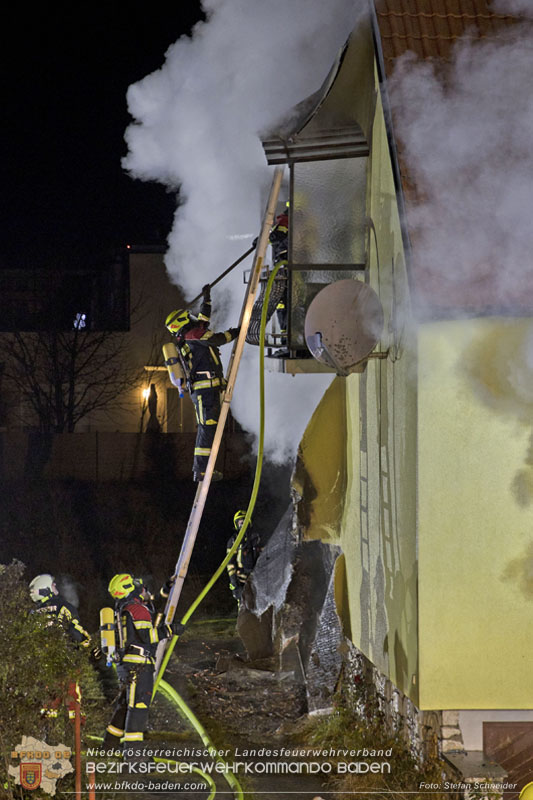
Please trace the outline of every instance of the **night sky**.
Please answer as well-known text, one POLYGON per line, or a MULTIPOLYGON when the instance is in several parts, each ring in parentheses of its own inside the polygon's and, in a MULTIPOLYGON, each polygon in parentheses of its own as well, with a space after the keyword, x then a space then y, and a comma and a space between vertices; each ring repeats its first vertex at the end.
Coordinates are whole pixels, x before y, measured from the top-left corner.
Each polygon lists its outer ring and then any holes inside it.
POLYGON ((88 3, 18 4, 3 11, 2 54, 4 69, 1 177, 1 205, 2 231, 0 251, 0 267, 80 266, 97 268, 111 250, 129 244, 165 244, 177 199, 160 185, 131 179, 121 168, 120 159, 127 153, 123 133, 131 120, 126 107, 126 88, 161 66, 166 50, 181 34, 187 34, 202 15, 198 0, 172 4, 152 4, 131 0, 127 2, 88 3))

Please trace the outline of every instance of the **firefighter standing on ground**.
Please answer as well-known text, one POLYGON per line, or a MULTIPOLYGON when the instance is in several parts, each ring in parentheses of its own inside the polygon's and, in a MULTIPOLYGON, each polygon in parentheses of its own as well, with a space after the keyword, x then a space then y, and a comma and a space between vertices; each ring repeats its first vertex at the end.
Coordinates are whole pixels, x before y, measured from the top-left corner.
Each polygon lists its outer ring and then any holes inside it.
POLYGON ((115 633, 117 640, 117 676, 121 685, 120 692, 115 702, 114 713, 104 736, 104 747, 115 749, 119 747, 122 737, 126 746, 142 742, 147 728, 149 709, 153 688, 155 657, 158 642, 173 635, 173 628, 165 623, 155 625, 155 611, 141 579, 134 578, 131 574, 123 573, 114 576, 109 583, 108 591, 115 601, 115 633))
MULTIPOLYGON (((177 310, 170 313, 165 322, 167 329, 175 336, 181 365, 185 372, 188 388, 195 407, 198 428, 194 452, 193 472, 195 481, 203 480, 211 451, 221 407, 221 395, 226 385, 218 347, 232 341, 239 335, 239 328, 231 328, 223 332, 213 332, 208 327, 211 314, 210 286, 206 284, 203 288, 203 302, 197 318, 187 310, 177 310)), ((213 472, 213 478, 221 478, 220 473, 213 472)))
MULTIPOLYGON (((63 627, 72 642, 85 648, 89 648, 91 641, 90 635, 82 626, 79 620, 78 610, 59 593, 54 577, 50 574, 40 574, 33 579, 29 586, 30 597, 36 605, 36 612, 44 614, 49 620, 48 624, 57 624, 63 627)), ((81 691, 77 681, 69 681, 66 699, 69 719, 75 719, 76 703, 81 703, 81 691)), ((63 698, 59 696, 51 703, 41 709, 43 716, 56 717, 63 698)))
MULTIPOLYGON (((253 569, 261 551, 260 539, 257 533, 251 530, 251 521, 247 530, 236 551, 227 565, 229 580, 230 592, 240 605, 242 599, 244 587, 253 569)), ((236 533, 231 536, 226 545, 226 552, 229 553, 243 525, 246 514, 246 510, 238 510, 234 516, 234 526, 236 533)))

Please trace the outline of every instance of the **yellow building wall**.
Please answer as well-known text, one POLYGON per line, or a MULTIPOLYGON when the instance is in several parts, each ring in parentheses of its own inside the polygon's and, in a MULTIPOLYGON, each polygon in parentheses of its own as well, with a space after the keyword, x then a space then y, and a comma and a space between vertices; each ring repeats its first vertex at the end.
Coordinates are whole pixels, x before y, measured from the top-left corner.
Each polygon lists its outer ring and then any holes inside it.
POLYGON ((347 476, 347 488, 340 542, 345 557, 339 568, 337 587, 344 586, 342 606, 348 604, 348 612, 341 610, 341 619, 349 621, 351 639, 396 686, 416 702, 418 698, 417 653, 416 476, 416 357, 403 245, 382 107, 378 92, 376 104, 369 166, 367 207, 373 224, 369 230, 369 282, 379 296, 384 310, 385 324, 378 350, 389 352, 386 360, 369 360, 365 373, 346 378, 347 476))
POLYGON ((421 708, 531 708, 533 697, 533 518, 532 396, 520 379, 533 329, 531 320, 477 319, 434 323, 420 327, 418 408, 419 422, 419 510, 420 702, 421 708))
POLYGON ((299 512, 305 538, 317 538, 341 546, 343 554, 336 564, 335 593, 337 608, 346 635, 405 693, 417 701, 416 440, 416 351, 410 319, 409 296, 399 217, 382 108, 378 96, 372 130, 372 152, 369 162, 367 210, 374 223, 369 229, 369 281, 383 303, 385 318, 383 337, 375 350, 389 351, 386 360, 369 360, 365 373, 335 379, 312 418, 302 441, 296 479, 298 493, 304 497, 299 512))

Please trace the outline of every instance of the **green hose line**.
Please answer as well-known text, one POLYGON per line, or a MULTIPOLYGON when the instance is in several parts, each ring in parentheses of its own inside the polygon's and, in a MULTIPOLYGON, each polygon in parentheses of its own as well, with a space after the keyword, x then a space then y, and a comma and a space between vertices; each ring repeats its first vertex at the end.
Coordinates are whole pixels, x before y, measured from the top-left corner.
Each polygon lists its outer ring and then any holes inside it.
MULTIPOLYGON (((265 414, 264 344, 269 299, 274 279, 281 264, 274 267, 269 277, 263 302, 260 330, 260 365, 259 369, 260 389, 260 427, 258 441, 258 449, 254 481, 250 499, 243 525, 230 550, 212 577, 186 612, 180 622, 185 625, 204 598, 225 570, 229 562, 237 550, 250 522, 255 505, 260 483, 262 469, 264 442, 265 414)), ((180 635, 175 634, 172 638, 168 646, 154 685, 154 696, 157 691, 164 672, 180 635)))
MULTIPOLYGON (((217 754, 217 751, 209 736, 196 716, 181 697, 176 690, 165 681, 161 679, 159 683, 159 689, 164 696, 178 707, 181 712, 185 715, 196 731, 208 749, 211 756, 215 761, 226 766, 226 762, 217 754)), ((243 800, 244 796, 242 789, 237 779, 231 770, 224 769, 222 773, 225 779, 232 790, 237 800, 243 800)))

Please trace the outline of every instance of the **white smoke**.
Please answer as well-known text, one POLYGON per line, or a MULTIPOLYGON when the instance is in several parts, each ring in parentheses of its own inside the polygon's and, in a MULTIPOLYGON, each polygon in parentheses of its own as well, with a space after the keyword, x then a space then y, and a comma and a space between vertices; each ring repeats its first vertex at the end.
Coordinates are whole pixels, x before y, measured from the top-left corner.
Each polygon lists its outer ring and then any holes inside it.
POLYGON ((77 608, 79 607, 79 595, 75 581, 68 575, 64 574, 59 574, 56 579, 56 583, 59 591, 67 601, 77 608))
MULTIPOLYGON (((473 285, 480 298, 484 282, 488 280, 493 307, 519 312, 522 298, 533 296, 533 226, 530 219, 533 206, 533 149, 530 142, 533 129, 533 27, 526 21, 503 29, 497 37, 475 41, 467 35, 456 43, 449 64, 420 61, 411 53, 399 59, 389 87, 396 132, 407 167, 417 187, 418 201, 408 209, 409 228, 413 236, 417 262, 424 270, 451 284, 464 285, 471 296, 473 285)), ((474 369, 475 359, 469 359, 469 342, 461 359, 467 368, 470 363, 475 389, 503 413, 530 420, 533 401, 533 327, 525 326, 517 333, 500 337, 496 359, 494 341, 489 349, 490 338, 475 345, 476 351, 485 346, 485 373, 478 375, 474 369), (505 341, 514 344, 503 353, 505 341)), ((531 0, 500 0, 491 7, 502 14, 528 10, 533 15, 531 0)))
POLYGON ((492 9, 496 12, 503 14, 508 14, 513 15, 513 14, 533 17, 533 8, 531 0, 493 0, 492 9))
POLYGON ((502 303, 520 295, 517 286, 530 286, 533 278, 533 228, 531 224, 531 209, 533 205, 533 150, 530 145, 533 122, 533 41, 529 27, 519 26, 507 30, 496 40, 473 41, 467 37, 457 42, 451 63, 445 69, 428 61, 420 62, 410 53, 399 60, 390 86, 397 135, 402 144, 403 155, 422 199, 409 213, 409 225, 416 243, 417 259, 426 270, 458 282, 484 280, 488 274, 495 273, 494 286, 502 303))
MULTIPOLYGON (((208 22, 196 24, 191 37, 181 37, 167 52, 162 68, 128 88, 128 108, 135 121, 125 132, 129 151, 122 165, 136 178, 158 181, 174 189, 179 187, 181 200, 168 241, 167 266, 171 278, 183 288, 189 298, 196 295, 204 283, 211 282, 252 243, 240 238, 245 234, 257 235, 273 173, 266 163, 259 136, 297 103, 319 88, 366 3, 360 0, 215 0, 203 0, 208 22)), ((301 435, 331 376, 289 376, 268 374, 268 384, 266 448, 271 458, 278 461, 294 454, 301 435)), ((256 394, 258 349, 247 346, 232 404, 232 411, 247 430, 257 431, 258 403, 256 394)), ((237 324, 244 293, 241 266, 214 290, 214 326, 217 330, 237 324)))

